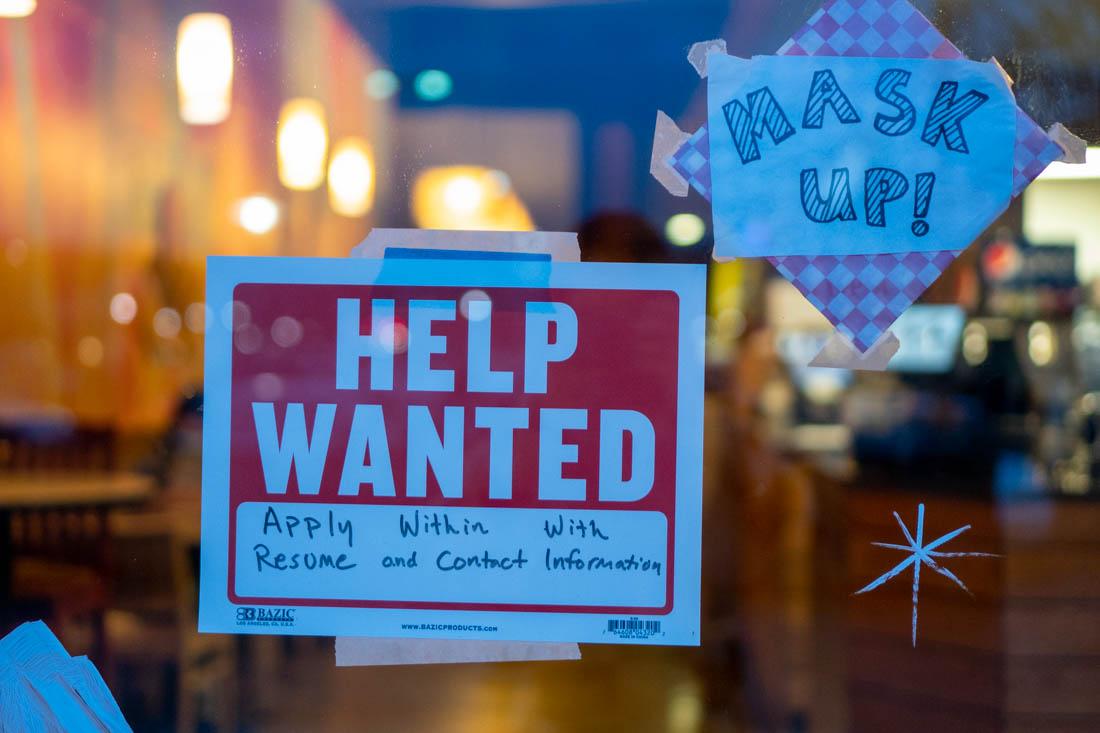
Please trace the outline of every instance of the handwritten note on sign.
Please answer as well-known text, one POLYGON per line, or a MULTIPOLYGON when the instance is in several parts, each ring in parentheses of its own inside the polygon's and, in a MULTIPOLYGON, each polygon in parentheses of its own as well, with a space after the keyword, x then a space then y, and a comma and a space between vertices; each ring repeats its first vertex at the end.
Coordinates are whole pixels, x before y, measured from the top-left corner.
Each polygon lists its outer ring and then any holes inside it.
POLYGON ((207 332, 201 630, 222 632, 697 645, 704 268, 485 260, 320 260, 211 258, 208 267, 208 303, 222 317, 207 332))
POLYGON ((748 60, 717 54, 709 57, 708 93, 716 251, 719 258, 797 255, 836 255, 920 252, 964 248, 1006 208, 1011 198, 1016 102, 1000 71, 992 64, 963 61, 863 58, 756 57, 748 60))

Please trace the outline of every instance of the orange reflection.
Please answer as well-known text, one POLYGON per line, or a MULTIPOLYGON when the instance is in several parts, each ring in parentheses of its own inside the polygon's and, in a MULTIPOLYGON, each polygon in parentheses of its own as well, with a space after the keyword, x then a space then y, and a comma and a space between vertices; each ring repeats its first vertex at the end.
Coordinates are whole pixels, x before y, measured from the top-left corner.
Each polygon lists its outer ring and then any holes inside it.
POLYGON ((479 166, 452 166, 426 169, 417 177, 413 187, 411 206, 415 222, 420 228, 489 231, 534 231, 534 222, 522 201, 512 187, 508 176, 503 172, 479 166))

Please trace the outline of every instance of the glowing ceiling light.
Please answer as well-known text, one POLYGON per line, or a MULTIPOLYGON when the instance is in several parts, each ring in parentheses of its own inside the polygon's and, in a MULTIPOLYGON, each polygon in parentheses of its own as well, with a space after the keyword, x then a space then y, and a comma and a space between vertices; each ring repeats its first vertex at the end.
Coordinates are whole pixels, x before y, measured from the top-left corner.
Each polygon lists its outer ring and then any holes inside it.
POLYGON ((670 217, 666 223, 665 232, 668 239, 673 245, 685 247, 697 244, 702 240, 706 233, 706 225, 699 216, 689 213, 682 213, 670 217))
POLYGON ((440 101, 450 96, 453 90, 453 80, 447 72, 435 69, 431 69, 420 72, 414 79, 414 88, 417 95, 422 100, 431 102, 440 101))
POLYGON ((320 186, 324 179, 328 137, 324 108, 316 99, 296 98, 285 103, 280 114, 277 137, 278 166, 280 181, 288 188, 295 190, 311 190, 320 186))
POLYGON ((9 18, 20 18, 29 16, 35 11, 37 4, 36 0, 0 0, 0 17, 9 18))
POLYGON ((260 195, 245 197, 236 204, 236 216, 238 224, 251 234, 260 235, 268 233, 278 224, 280 213, 278 205, 274 200, 269 197, 260 195))
POLYGON ((190 124, 207 125, 223 122, 229 115, 234 71, 234 54, 230 21, 226 16, 215 13, 196 13, 187 16, 180 22, 177 38, 177 69, 178 89, 181 119, 190 124))
POLYGON ((336 213, 349 217, 357 217, 365 215, 372 208, 374 201, 374 185, 375 179, 373 158, 369 145, 360 138, 351 137, 341 140, 334 148, 328 171, 328 188, 330 205, 336 213))

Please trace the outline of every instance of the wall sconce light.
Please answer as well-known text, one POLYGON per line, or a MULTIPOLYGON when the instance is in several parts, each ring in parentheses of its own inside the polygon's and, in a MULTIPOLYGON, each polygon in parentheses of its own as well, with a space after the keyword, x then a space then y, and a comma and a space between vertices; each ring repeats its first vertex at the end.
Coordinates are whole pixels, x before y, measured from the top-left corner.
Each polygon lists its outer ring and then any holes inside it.
POLYGON ((230 21, 226 16, 215 13, 197 13, 186 16, 180 23, 177 39, 177 75, 181 118, 188 124, 211 125, 224 121, 229 115, 234 71, 234 54, 230 21))

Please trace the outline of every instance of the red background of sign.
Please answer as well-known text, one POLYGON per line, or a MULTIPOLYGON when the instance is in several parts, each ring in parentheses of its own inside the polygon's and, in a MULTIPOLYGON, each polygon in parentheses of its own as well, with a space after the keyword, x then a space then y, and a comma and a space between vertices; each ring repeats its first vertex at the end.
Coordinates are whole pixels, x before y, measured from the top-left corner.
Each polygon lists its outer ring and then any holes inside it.
POLYGON ((513 394, 466 393, 467 323, 460 313, 454 322, 435 322, 431 333, 447 337, 447 353, 432 356, 431 367, 455 370, 454 393, 407 392, 405 354, 395 354, 393 391, 370 392, 369 359, 362 359, 359 392, 335 389, 335 343, 337 299, 362 299, 361 330, 371 331, 370 299, 395 299, 397 322, 407 322, 408 299, 459 300, 468 289, 452 287, 241 284, 235 290, 234 327, 230 463, 229 598, 235 603, 392 608, 577 612, 668 612, 672 607, 674 564, 676 426, 679 331, 679 300, 671 291, 484 289, 493 302, 491 368, 515 373, 513 394), (234 590, 237 506, 248 501, 341 504, 657 511, 665 515, 669 526, 666 601, 664 609, 362 601, 238 597, 234 590), (307 427, 312 428, 316 403, 333 403, 338 406, 319 496, 299 496, 293 469, 286 495, 266 494, 251 407, 252 402, 274 402, 280 436, 287 402, 304 402, 307 427), (656 443, 654 488, 642 501, 628 504, 599 502, 596 497, 599 449, 598 410, 627 408, 644 413, 653 423, 656 443), (427 498, 404 498, 407 406, 411 404, 428 405, 439 429, 444 406, 465 406, 464 496, 456 501, 442 497, 434 474, 429 468, 427 498), (355 403, 383 405, 397 496, 376 498, 367 484, 358 497, 339 496, 337 492, 355 403), (568 361, 549 364, 547 395, 523 394, 524 311, 527 301, 554 301, 569 304, 578 316, 577 350, 568 361), (578 445, 578 463, 563 465, 563 476, 587 480, 589 499, 582 502, 538 501, 537 492, 539 408, 589 409, 588 431, 565 431, 564 440, 578 445), (475 406, 530 407, 530 429, 515 431, 512 501, 488 500, 489 431, 473 427, 475 406), (293 318, 302 326, 302 340, 287 349, 272 339, 272 325, 281 317, 293 318))

